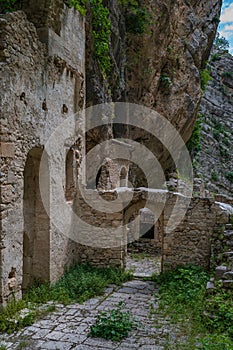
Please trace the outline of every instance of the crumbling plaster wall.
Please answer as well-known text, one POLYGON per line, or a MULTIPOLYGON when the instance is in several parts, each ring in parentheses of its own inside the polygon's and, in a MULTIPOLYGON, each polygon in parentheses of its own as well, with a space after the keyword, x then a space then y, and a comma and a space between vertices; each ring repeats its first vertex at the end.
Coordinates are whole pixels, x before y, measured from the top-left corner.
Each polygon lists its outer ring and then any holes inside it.
MULTIPOLYGON (((85 38, 84 21, 78 12, 73 9, 69 9, 63 4, 59 19, 60 23, 59 31, 54 32, 52 25, 48 24, 46 44, 41 42, 38 36, 37 28, 27 18, 26 14, 22 11, 0 16, 0 34, 2 44, 0 54, 0 64, 2 80, 1 87, 2 99, 1 134, 1 237, 0 241, 1 275, 0 287, 1 303, 5 301, 9 295, 8 282, 9 274, 14 267, 16 281, 15 290, 16 296, 20 296, 23 276, 23 260, 24 204, 24 170, 28 153, 33 148, 42 149, 52 132, 67 118, 80 110, 84 104, 84 90, 85 38), (78 51, 78 55, 74 55, 78 51)), ((51 224, 48 231, 50 250, 49 273, 48 280, 54 280, 63 273, 64 265, 70 263, 76 256, 75 245, 62 235, 51 224)), ((65 158, 67 150, 64 144, 64 148, 61 152, 64 159, 64 178, 65 176, 65 158)), ((53 10, 48 6, 45 11, 48 15, 53 10)), ((82 135, 81 129, 76 133, 82 135)), ((32 12, 30 20, 34 17, 32 12)))
MULTIPOLYGON (((89 261, 95 265, 102 266, 124 266, 127 240, 127 233, 126 226, 132 216, 136 217, 141 209, 145 206, 155 214, 155 218, 159 218, 162 222, 161 232, 162 238, 162 271, 173 269, 177 266, 185 264, 191 264, 201 266, 206 269, 210 268, 211 248, 211 240, 215 227, 219 225, 228 223, 230 219, 228 213, 223 210, 212 198, 189 198, 177 193, 170 192, 162 190, 130 189, 122 189, 124 190, 103 191, 101 195, 105 200, 110 201, 120 197, 122 204, 122 208, 119 212, 110 214, 94 210, 86 204, 80 196, 75 208, 79 210, 79 216, 84 220, 94 226, 103 228, 122 227, 122 240, 117 248, 99 249, 93 249, 92 245, 93 235, 92 229, 84 234, 89 238, 89 243, 81 249, 80 261, 85 262, 89 261), (184 215, 176 227, 173 227, 174 222, 184 208, 184 215), (125 205, 128 201, 129 205, 125 205)), ((98 192, 89 190, 88 197, 93 203, 98 200, 98 192)), ((139 237, 139 232, 136 231, 139 227, 136 222, 135 226, 135 238, 139 237)), ((156 248, 159 242, 154 242, 156 248)))

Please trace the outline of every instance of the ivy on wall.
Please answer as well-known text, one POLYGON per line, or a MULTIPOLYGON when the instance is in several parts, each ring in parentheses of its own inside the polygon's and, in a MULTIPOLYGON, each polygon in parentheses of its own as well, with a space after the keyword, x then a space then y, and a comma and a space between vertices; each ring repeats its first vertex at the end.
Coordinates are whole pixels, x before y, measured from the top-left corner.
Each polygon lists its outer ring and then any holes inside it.
POLYGON ((80 12, 81 15, 86 15, 87 9, 90 8, 92 19, 92 29, 94 40, 94 54, 99 64, 102 73, 105 78, 111 70, 110 47, 111 22, 109 16, 109 12, 108 8, 103 5, 103 0, 68 0, 68 6, 73 7, 80 12))

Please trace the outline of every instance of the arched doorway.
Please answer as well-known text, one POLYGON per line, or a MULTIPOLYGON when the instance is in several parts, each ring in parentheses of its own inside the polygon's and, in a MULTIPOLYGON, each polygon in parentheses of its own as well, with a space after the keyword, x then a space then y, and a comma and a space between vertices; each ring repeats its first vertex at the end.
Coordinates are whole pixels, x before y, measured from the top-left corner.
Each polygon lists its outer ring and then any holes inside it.
MULTIPOLYGON (((41 197, 39 185, 39 172, 41 159, 43 150, 40 148, 33 148, 27 155, 24 172, 24 189, 23 206, 24 224, 23 247, 23 277, 22 290, 24 291, 37 281, 45 282, 49 280, 50 254, 50 221, 43 204, 41 197)), ((49 203, 49 188, 48 177, 44 173, 43 186, 45 186, 45 193, 48 193, 47 204, 49 203)), ((48 164, 46 164, 46 167, 48 171, 48 164)))

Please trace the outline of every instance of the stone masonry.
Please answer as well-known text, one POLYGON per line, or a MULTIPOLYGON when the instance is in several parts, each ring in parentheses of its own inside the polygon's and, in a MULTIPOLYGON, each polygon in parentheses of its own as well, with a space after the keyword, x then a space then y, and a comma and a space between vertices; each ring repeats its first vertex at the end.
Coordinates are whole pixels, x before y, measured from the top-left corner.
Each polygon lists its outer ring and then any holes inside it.
MULTIPOLYGON (((65 265, 69 265, 76 258, 75 244, 56 230, 51 223, 42 203, 39 188, 39 168, 43 149, 49 137, 58 125, 75 113, 80 111, 84 104, 84 83, 85 39, 84 20, 76 10, 70 9, 61 2, 60 17, 53 13, 52 8, 45 4, 44 10, 43 23, 33 16, 37 11, 37 1, 31 2, 30 22, 23 11, 5 14, 0 16, 1 55, 0 56, 2 105, 1 128, 1 223, 0 256, 1 273, 0 280, 0 304, 5 302, 12 291, 8 287, 8 279, 13 269, 15 277, 14 293, 17 298, 21 296, 22 287, 27 288, 31 283, 33 279, 48 280, 53 281, 63 273, 65 265)), ((65 143, 61 151, 64 167, 64 183, 65 181, 65 162, 66 154, 72 145, 71 141, 65 143)), ((76 133, 82 138, 82 119, 77 119, 76 133)), ((45 186, 48 192, 48 207, 49 205, 49 194, 52 190, 52 180, 50 179, 45 186)))

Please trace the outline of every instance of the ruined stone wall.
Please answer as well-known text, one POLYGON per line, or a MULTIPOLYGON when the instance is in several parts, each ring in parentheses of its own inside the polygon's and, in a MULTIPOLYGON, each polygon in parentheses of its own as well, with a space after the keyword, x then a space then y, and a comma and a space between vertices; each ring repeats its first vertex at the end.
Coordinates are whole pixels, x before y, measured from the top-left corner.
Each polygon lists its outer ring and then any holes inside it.
POLYGON ((126 245, 126 232, 123 226, 123 212, 124 194, 121 199, 121 195, 115 191, 108 191, 98 192, 95 190, 84 190, 83 194, 79 192, 77 195, 73 206, 74 212, 79 217, 79 225, 75 223, 72 228, 74 238, 78 245, 77 260, 83 263, 90 263, 96 266, 103 267, 109 266, 114 267, 119 267, 123 268, 125 263, 126 245), (110 206, 112 201, 116 200, 119 195, 120 199, 119 211, 113 212, 106 212, 99 202, 100 199, 104 200, 106 207, 110 206))
MULTIPOLYGON (((32 155, 32 161, 28 157, 30 150, 39 150, 40 154, 49 137, 58 125, 81 108, 84 103, 84 39, 85 35, 83 18, 73 9, 69 9, 63 5, 60 21, 60 30, 56 33, 50 28, 48 32, 48 41, 45 45, 39 40, 37 29, 27 18, 23 10, 13 13, 0 16, 1 56, 1 86, 2 104, 1 127, 1 233, 0 256, 1 260, 0 303, 6 300, 9 294, 8 283, 9 274, 13 268, 15 272, 16 283, 15 288, 16 296, 20 296, 24 271, 27 275, 29 267, 31 271, 37 269, 34 277, 44 280, 54 280, 63 273, 64 265, 70 263, 75 257, 75 249, 69 239, 58 233, 49 220, 42 224, 46 214, 40 203, 40 194, 34 178, 38 175, 38 164, 35 163, 36 155, 32 155), (47 261, 47 271, 46 276, 40 274, 39 264, 42 258, 47 261), (27 237, 33 235, 34 239, 29 248, 27 237), (25 167, 27 160, 32 170, 26 173, 25 167), (26 232, 28 226, 34 225, 33 233, 26 232), (42 239, 42 230, 46 227, 46 238, 42 239), (33 262, 29 261, 32 255, 37 256, 33 262), (69 35, 77 32, 77 36, 69 35), (72 56, 78 51, 78 56, 72 56), (50 257, 46 255, 51 250, 50 257), (31 221, 26 221, 29 216, 31 221), (27 253, 27 250, 34 250, 27 253)), ((68 144, 61 151, 64 161, 64 183, 65 181, 65 161, 68 144)), ((76 132, 82 134, 82 129, 76 132)), ((51 191, 51 181, 48 185, 51 191)), ((50 195, 48 191, 48 204, 50 195)), ((51 9, 47 9, 48 14, 51 9)))
MULTIPOLYGON (((219 225, 225 224, 229 222, 229 216, 210 198, 192 198, 185 216, 181 223, 174 230, 166 232, 169 227, 168 221, 171 216, 171 212, 175 202, 177 200, 176 195, 170 193, 164 212, 164 234, 162 252, 163 250, 162 263, 162 269, 167 270, 183 264, 191 264, 201 266, 206 269, 210 268, 211 247, 211 239, 215 229, 219 225)), ((181 201, 180 206, 185 205, 185 197, 183 201, 181 196, 181 201)), ((179 214, 179 207, 174 215, 179 214)))
MULTIPOLYGON (((116 250, 111 248, 103 249, 99 249, 93 248, 93 241, 98 239, 90 227, 85 230, 81 229, 79 233, 79 239, 87 242, 80 247, 79 256, 80 261, 84 262, 88 261, 98 266, 125 266, 125 251, 127 243, 127 227, 132 217, 134 220, 139 214, 140 209, 146 206, 155 214, 155 221, 158 217, 160 221, 160 226, 159 230, 162 241, 162 247, 160 240, 152 242, 156 252, 159 247, 162 253, 162 270, 165 271, 184 264, 191 264, 201 266, 206 269, 210 268, 211 248, 211 239, 218 225, 223 225, 229 222, 229 216, 224 209, 211 198, 202 198, 198 197, 192 198, 185 197, 179 194, 161 190, 141 190, 125 189, 119 192, 117 191, 105 191, 100 194, 108 201, 112 201, 119 197, 122 204, 122 208, 119 212, 108 214, 100 209, 96 210, 89 206, 84 198, 80 197, 75 204, 78 216, 87 222, 94 226, 100 227, 114 238, 114 233, 110 231, 111 227, 117 227, 122 228, 121 236, 122 238, 116 250), (178 225, 173 225, 184 208, 184 216, 178 225), (123 223, 124 227, 120 227, 123 223)), ((97 191, 90 190, 87 196, 92 203, 96 202, 99 195, 97 191)), ((134 238, 137 240, 139 236, 139 225, 137 225, 135 219, 134 229, 134 238)))

